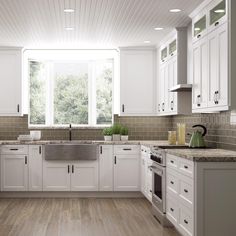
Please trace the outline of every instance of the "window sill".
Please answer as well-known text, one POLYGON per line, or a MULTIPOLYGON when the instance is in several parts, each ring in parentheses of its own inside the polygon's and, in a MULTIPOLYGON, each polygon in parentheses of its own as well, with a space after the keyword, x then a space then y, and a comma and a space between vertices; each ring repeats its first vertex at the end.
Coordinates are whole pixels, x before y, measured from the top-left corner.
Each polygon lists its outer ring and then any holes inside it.
MULTIPOLYGON (((28 125, 28 129, 33 130, 33 129, 36 130, 46 130, 50 129, 55 130, 61 129, 62 130, 68 130, 69 128, 69 126, 36 126, 28 125)), ((72 124, 72 129, 76 130, 77 129, 87 129, 91 130, 102 129, 107 128, 112 126, 113 125, 108 125, 92 126, 73 126, 72 124)))

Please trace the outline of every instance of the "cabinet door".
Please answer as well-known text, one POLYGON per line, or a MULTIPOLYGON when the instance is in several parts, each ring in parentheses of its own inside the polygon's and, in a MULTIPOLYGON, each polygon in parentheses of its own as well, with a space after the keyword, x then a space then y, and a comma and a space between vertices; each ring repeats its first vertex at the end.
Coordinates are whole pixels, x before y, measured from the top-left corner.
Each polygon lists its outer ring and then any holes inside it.
POLYGON ((21 56, 22 58, 21 50, 0 50, 0 82, 1 80, 0 89, 0 116, 20 116, 21 114, 22 106, 21 101, 22 79, 22 70, 21 72, 22 65, 22 61, 21 56))
POLYGON ((147 198, 151 203, 152 201, 152 169, 149 167, 152 165, 152 161, 150 159, 147 161, 146 172, 146 186, 147 198))
POLYGON ((166 68, 166 64, 163 64, 160 68, 159 86, 159 102, 158 109, 159 113, 163 113, 165 110, 165 80, 166 68))
POLYGON ((207 106, 207 98, 208 78, 208 47, 207 38, 205 37, 198 41, 193 45, 193 88, 192 92, 193 110, 199 109, 208 107, 207 106))
POLYGON ((140 190, 140 186, 139 165, 139 155, 134 154, 132 155, 117 155, 113 158, 115 158, 114 163, 114 190, 117 191, 138 191, 140 190))
POLYGON ((154 69, 155 55, 153 50, 142 50, 144 51, 136 50, 131 50, 129 51, 121 51, 120 71, 121 103, 121 115, 150 115, 155 113, 155 98, 154 94, 155 84, 155 71, 154 69))
POLYGON ((98 160, 94 161, 83 161, 73 162, 71 168, 71 191, 98 191, 98 160))
POLYGON ((209 36, 209 78, 208 101, 208 107, 227 106, 228 104, 228 43, 227 28, 227 24, 224 24, 216 30, 212 32, 209 36))
POLYGON ((44 161, 43 164, 43 190, 46 191, 70 191, 70 178, 71 168, 70 163, 67 163, 59 161, 44 161))
POLYGON ((141 191, 145 196, 147 195, 146 178, 146 170, 147 166, 146 159, 146 155, 144 151, 142 151, 141 156, 141 160, 140 165, 141 171, 140 169, 141 173, 141 191))
POLYGON ((40 145, 29 145, 29 191, 42 191, 42 184, 43 180, 42 171, 42 146, 40 145))
POLYGON ((1 190, 4 191, 27 191, 28 189, 28 156, 26 155, 1 155, 1 190))
POLYGON ((102 191, 113 191, 113 150, 113 146, 111 145, 103 145, 101 146, 100 146, 99 165, 99 190, 102 191))
POLYGON ((168 63, 168 89, 167 93, 168 101, 168 106, 167 110, 170 112, 177 112, 177 93, 173 92, 169 92, 169 89, 174 86, 177 85, 177 56, 173 56, 169 62, 168 63))

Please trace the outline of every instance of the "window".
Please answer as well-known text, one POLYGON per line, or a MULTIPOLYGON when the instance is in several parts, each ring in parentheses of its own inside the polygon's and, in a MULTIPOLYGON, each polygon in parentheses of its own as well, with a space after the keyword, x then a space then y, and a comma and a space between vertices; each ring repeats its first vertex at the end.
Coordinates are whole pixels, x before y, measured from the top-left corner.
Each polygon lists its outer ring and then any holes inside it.
POLYGON ((37 59, 28 57, 29 91, 29 125, 34 126, 62 126, 70 124, 81 126, 87 126, 108 125, 112 124, 113 110, 113 71, 114 63, 113 59, 81 60, 56 60, 37 59))

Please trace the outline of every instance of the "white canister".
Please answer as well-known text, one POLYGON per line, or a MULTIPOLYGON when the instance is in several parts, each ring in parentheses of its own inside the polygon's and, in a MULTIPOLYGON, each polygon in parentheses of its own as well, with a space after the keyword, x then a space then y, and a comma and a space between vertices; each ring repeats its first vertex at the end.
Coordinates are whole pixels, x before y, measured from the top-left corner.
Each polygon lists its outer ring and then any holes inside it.
POLYGON ((30 134, 34 141, 35 140, 40 140, 41 138, 41 131, 36 130, 32 130, 31 132, 30 130, 30 134))

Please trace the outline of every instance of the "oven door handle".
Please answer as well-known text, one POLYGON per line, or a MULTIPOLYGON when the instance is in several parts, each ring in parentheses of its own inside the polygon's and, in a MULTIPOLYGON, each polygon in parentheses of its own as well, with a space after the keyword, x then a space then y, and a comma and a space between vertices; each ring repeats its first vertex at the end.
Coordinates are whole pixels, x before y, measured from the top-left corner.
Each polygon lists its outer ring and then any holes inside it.
POLYGON ((149 166, 148 168, 152 171, 153 169, 154 173, 155 173, 159 175, 160 176, 164 175, 163 174, 163 171, 162 170, 158 170, 160 169, 155 166, 149 166))

